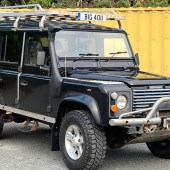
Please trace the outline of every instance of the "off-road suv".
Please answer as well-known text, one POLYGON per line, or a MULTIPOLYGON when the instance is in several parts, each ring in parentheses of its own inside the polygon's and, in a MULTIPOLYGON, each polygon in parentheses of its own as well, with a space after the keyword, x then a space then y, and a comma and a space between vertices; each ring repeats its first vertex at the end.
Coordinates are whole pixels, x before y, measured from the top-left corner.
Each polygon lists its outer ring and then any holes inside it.
POLYGON ((107 146, 114 149, 128 144, 145 142, 152 153, 157 156, 163 158, 170 158, 170 134, 169 130, 170 126, 170 79, 157 75, 140 71, 138 55, 134 55, 126 33, 121 27, 120 18, 115 12, 105 11, 108 15, 99 14, 56 11, 43 11, 39 5, 29 5, 25 6, 17 6, 17 8, 24 7, 37 6, 41 10, 22 12, 12 12, 6 11, 0 13, 0 110, 0 137, 2 134, 4 122, 14 122, 18 123, 25 122, 20 130, 27 129, 30 121, 36 121, 32 129, 37 130, 38 121, 51 126, 51 149, 54 150, 60 149, 64 160, 67 166, 71 169, 95 169, 102 164, 106 151, 107 146), (108 18, 118 21, 119 28, 111 28, 95 25, 90 22, 97 21, 104 21, 108 18), (67 20, 85 20, 90 23, 75 22, 67 20))

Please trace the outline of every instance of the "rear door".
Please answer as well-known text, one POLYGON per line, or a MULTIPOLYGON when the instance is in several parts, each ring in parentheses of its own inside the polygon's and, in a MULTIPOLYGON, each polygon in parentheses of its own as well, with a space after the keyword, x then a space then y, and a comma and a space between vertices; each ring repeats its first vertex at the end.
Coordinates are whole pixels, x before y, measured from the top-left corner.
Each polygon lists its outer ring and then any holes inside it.
POLYGON ((0 35, 0 104, 4 104, 9 106, 13 106, 17 104, 17 79, 19 74, 19 70, 21 55, 22 50, 23 34, 22 32, 1 32, 0 35))
POLYGON ((47 114, 47 108, 50 104, 49 96, 50 92, 49 90, 50 74, 50 64, 48 48, 48 44, 47 33, 33 32, 31 32, 26 34, 26 38, 25 53, 23 65, 22 69, 22 73, 20 77, 20 108, 25 110, 28 111, 45 115, 47 114), (42 50, 46 52, 46 58, 45 65, 43 68, 39 66, 36 65, 37 55, 38 50, 42 50))

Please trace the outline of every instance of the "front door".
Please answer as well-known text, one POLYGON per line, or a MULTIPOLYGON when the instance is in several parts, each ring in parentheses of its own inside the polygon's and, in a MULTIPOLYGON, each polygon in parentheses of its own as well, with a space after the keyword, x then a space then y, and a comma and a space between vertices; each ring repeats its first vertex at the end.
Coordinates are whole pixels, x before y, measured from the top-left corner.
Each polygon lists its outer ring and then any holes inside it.
POLYGON ((22 69, 22 73, 20 77, 20 100, 19 105, 21 109, 28 111, 45 115, 47 115, 47 108, 50 104, 49 97, 50 92, 49 88, 50 76, 50 69, 48 47, 48 43, 47 34, 45 33, 36 32, 26 33, 25 55, 22 69), (46 52, 46 58, 45 65, 43 68, 39 66, 36 65, 37 58, 37 54, 38 50, 42 50, 46 52))

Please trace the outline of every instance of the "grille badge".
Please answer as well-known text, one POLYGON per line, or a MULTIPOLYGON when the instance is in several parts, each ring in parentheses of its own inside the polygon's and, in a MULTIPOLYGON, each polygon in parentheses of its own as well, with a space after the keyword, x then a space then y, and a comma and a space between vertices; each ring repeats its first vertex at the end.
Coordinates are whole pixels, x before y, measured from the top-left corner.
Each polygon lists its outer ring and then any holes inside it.
POLYGON ((163 89, 163 86, 149 86, 149 89, 163 89))

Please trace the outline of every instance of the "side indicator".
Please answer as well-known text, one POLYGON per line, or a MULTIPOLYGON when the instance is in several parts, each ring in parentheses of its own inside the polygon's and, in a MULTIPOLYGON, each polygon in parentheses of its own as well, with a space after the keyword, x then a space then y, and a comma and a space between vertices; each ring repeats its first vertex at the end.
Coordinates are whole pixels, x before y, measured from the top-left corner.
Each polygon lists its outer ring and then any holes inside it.
POLYGON ((111 107, 111 111, 114 112, 114 113, 118 111, 118 107, 116 105, 112 105, 111 107))

